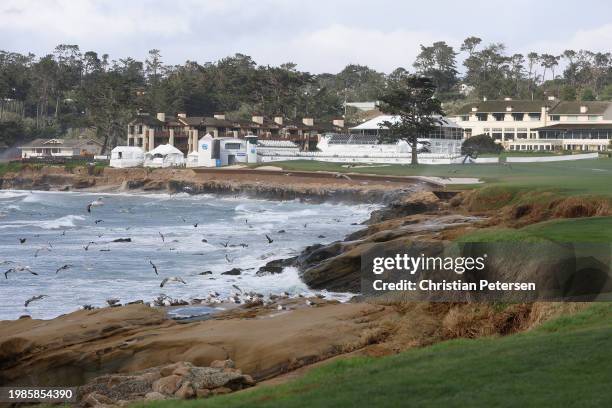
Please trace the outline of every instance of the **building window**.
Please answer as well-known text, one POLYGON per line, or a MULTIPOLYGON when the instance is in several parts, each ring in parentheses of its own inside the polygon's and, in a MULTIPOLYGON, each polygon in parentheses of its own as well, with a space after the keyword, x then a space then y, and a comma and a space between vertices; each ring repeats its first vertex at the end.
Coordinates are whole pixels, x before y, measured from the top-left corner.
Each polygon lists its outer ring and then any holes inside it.
POLYGON ((468 115, 464 115, 460 117, 460 120, 463 121, 469 121, 469 117, 468 115))
POLYGON ((519 139, 527 139, 527 133, 523 132, 518 132, 520 133, 517 133, 516 137, 519 139))
POLYGON ((492 136, 493 139, 496 140, 502 140, 502 133, 493 133, 492 136))
POLYGON ((500 113, 493 113, 492 116, 495 121, 503 121, 504 119, 504 115, 506 114, 500 113))
POLYGON ((600 119, 600 117, 595 115, 589 115, 588 118, 589 121, 596 121, 600 119))
POLYGON ((478 121, 487 121, 488 118, 486 113, 477 113, 476 116, 478 121))
POLYGON ((524 119, 524 113, 512 113, 512 117, 514 121, 523 121, 524 119))
POLYGON ((224 146, 225 149, 230 150, 240 150, 242 145, 240 144, 242 143, 226 143, 224 146))
POLYGON ((529 119, 533 121, 537 121, 541 120, 541 114, 539 113, 529 113, 529 119))
POLYGON ((550 120, 553 121, 560 121, 560 116, 558 115, 550 115, 550 120))

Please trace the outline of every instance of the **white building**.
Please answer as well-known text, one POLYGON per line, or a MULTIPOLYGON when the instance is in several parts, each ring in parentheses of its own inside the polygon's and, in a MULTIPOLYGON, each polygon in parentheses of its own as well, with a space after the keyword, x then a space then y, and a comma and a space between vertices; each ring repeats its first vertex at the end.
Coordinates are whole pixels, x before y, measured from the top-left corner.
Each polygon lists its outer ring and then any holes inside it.
POLYGON ((94 156, 100 154, 102 147, 102 143, 92 139, 58 139, 60 138, 47 139, 39 138, 20 147, 22 158, 64 157, 83 156, 94 156))
POLYGON ((485 100, 464 105, 453 118, 463 128, 467 137, 483 134, 487 134, 510 150, 589 150, 593 151, 604 150, 608 144, 612 133, 612 103, 608 102, 575 101, 565 102, 552 98, 545 101, 515 100, 508 98, 502 100, 485 100))
POLYGON ((116 146, 111 152, 110 166, 116 168, 121 168, 138 167, 143 165, 144 161, 144 152, 142 148, 134 146, 116 146))
POLYGON ((346 102, 345 105, 347 107, 352 107, 360 111, 368 111, 376 109, 378 105, 378 101, 368 101, 364 102, 346 102))
POLYGON ((240 163, 257 163, 257 137, 252 135, 245 136, 244 139, 240 139, 231 137, 214 137, 210 134, 207 134, 198 140, 197 157, 192 153, 188 158, 188 167, 217 167, 237 164, 240 163))

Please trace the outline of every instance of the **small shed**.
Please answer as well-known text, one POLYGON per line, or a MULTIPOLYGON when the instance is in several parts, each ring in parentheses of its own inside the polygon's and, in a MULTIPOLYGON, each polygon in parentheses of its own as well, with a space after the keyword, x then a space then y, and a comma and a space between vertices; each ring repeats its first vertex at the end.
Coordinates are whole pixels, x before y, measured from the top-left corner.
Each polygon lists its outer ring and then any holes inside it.
POLYGON ((156 146, 158 147, 144 154, 144 167, 155 167, 160 168, 185 166, 185 158, 182 152, 170 144, 156 146))
POLYGON ((142 148, 135 146, 116 146, 111 152, 110 167, 118 168, 122 168, 137 167, 142 166, 144 161, 144 152, 142 148))

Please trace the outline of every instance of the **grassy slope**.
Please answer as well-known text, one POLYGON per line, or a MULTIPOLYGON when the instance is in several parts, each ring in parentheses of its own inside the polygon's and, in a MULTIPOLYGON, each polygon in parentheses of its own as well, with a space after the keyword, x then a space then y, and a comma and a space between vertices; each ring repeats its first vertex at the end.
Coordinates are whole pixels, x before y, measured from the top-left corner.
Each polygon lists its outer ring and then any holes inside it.
POLYGON ((20 171, 23 167, 24 166, 20 163, 0 163, 0 176, 4 175, 6 173, 11 172, 15 172, 20 171))
POLYGON ((297 381, 274 387, 261 387, 237 394, 204 400, 185 402, 160 402, 147 404, 146 407, 239 407, 386 406, 415 406, 428 407, 451 406, 612 406, 612 352, 612 303, 599 303, 576 315, 553 320, 533 331, 500 338, 484 338, 473 340, 454 340, 384 358, 354 358, 334 362, 313 370, 297 381))
POLYGON ((339 163, 331 163, 311 161, 290 161, 267 164, 281 167, 288 170, 328 171, 366 173, 386 175, 425 176, 454 177, 474 177, 482 179, 488 186, 502 186, 507 188, 526 189, 545 189, 549 191, 557 191, 564 194, 591 194, 611 196, 612 192, 611 184, 612 176, 612 159, 600 159, 596 160, 583 160, 563 162, 541 163, 514 163, 510 166, 494 164, 466 165, 421 165, 414 167, 407 165, 363 165, 367 167, 348 168, 339 163))
POLYGON ((459 241, 466 242, 481 242, 502 241, 506 242, 552 240, 558 242, 577 242, 612 243, 612 217, 591 217, 589 218, 561 219, 553 220, 530 225, 519 229, 501 228, 495 228, 485 229, 461 236, 459 241))

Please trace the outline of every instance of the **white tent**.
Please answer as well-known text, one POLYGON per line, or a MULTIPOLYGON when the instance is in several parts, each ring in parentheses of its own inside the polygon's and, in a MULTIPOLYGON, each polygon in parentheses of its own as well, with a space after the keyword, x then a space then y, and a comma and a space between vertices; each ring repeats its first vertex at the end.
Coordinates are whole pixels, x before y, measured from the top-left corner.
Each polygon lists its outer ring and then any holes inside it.
POLYGON ((135 167, 142 166, 144 161, 144 152, 142 148, 134 146, 116 146, 111 152, 110 166, 116 168, 122 168, 135 167))
POLYGON ((177 167, 185 165, 185 158, 182 152, 170 144, 166 144, 164 145, 160 145, 145 154, 144 161, 144 167, 177 167))
POLYGON ((189 167, 198 167, 199 165, 198 161, 199 157, 199 153, 194 151, 194 152, 189 153, 187 156, 186 166, 189 167))

